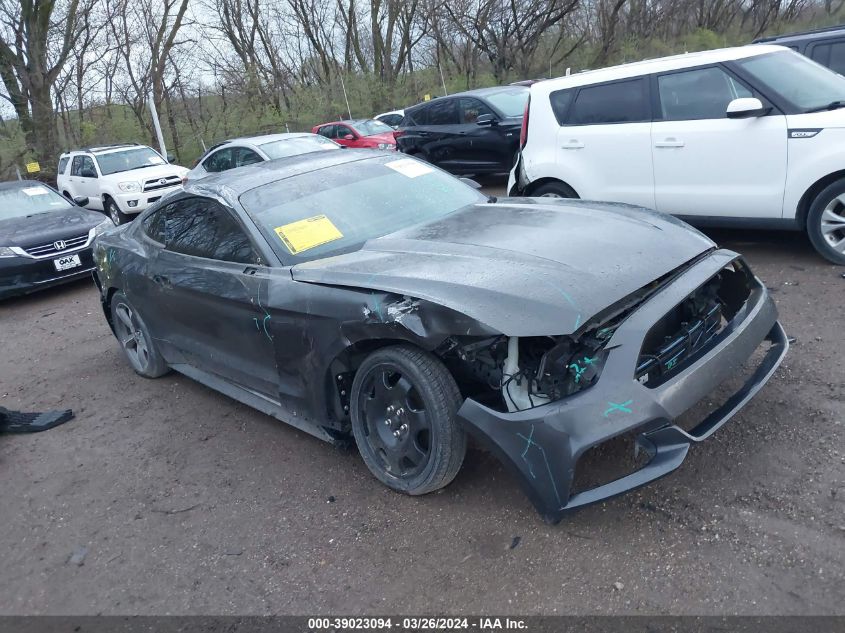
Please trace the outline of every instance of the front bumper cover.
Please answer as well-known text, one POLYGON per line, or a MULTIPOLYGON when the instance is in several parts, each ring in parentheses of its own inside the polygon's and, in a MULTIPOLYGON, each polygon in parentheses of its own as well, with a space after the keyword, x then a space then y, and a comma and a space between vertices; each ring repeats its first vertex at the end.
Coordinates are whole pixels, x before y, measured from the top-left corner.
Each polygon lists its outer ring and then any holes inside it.
POLYGON ((657 387, 650 389, 633 378, 643 340, 653 324, 702 284, 739 256, 735 253, 721 249, 703 259, 633 312, 614 333, 607 346, 608 355, 602 374, 592 387, 565 400, 518 412, 503 414, 467 398, 457 414, 470 432, 516 474, 539 513, 550 523, 557 523, 568 512, 643 486, 679 468, 691 445, 709 437, 745 405, 770 378, 788 350, 788 340, 777 318, 777 311, 764 285, 755 278, 749 297, 725 329, 719 343, 675 377, 657 387), (651 457, 648 463, 639 470, 601 486, 571 495, 576 463, 587 450, 631 430, 637 433, 637 445, 651 457), (746 384, 688 433, 672 422, 728 378, 735 374, 765 340, 772 344, 746 384))

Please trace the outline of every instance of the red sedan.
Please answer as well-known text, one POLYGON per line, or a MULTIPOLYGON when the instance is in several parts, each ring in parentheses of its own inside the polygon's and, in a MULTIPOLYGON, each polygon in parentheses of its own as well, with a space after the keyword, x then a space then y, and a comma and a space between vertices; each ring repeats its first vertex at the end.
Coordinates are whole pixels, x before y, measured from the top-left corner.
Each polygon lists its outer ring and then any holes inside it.
POLYGON ((396 150, 396 142, 393 134, 394 130, 389 126, 379 121, 371 119, 362 119, 358 120, 351 120, 339 121, 318 125, 312 128, 312 132, 333 140, 343 146, 355 148, 369 148, 387 150, 396 150))

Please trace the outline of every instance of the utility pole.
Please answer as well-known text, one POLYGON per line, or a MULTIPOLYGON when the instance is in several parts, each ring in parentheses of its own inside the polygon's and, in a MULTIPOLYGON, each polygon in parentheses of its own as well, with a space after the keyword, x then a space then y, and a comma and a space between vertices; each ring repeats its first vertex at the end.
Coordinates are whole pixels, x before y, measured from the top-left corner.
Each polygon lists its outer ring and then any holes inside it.
POLYGON ((343 79, 342 72, 339 72, 339 76, 341 83, 344 96, 347 107, 348 116, 350 120, 352 119, 351 110, 349 105, 348 98, 345 88, 345 84, 343 79))
POLYGON ((155 104, 152 96, 150 96, 148 100, 148 104, 156 133, 162 157, 167 161, 167 152, 155 104))

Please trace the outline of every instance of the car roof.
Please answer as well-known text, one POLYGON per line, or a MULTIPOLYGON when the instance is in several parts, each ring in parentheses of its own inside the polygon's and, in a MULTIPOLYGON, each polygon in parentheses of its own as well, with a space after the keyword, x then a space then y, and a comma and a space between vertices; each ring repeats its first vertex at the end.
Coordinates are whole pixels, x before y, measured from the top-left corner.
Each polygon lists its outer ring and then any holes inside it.
POLYGON ((42 186, 58 194, 54 188, 47 184, 36 180, 29 180, 22 180, 4 181, 0 182, 0 191, 7 190, 5 191, 12 190, 22 189, 35 186, 42 186))
POLYGON ((124 144, 119 144, 96 146, 71 150, 61 154, 61 157, 82 153, 93 154, 103 154, 134 148, 144 148, 153 149, 138 143, 122 143, 124 144))
POLYGON ((188 183, 185 188, 186 192, 201 195, 211 195, 220 197, 232 203, 247 191, 283 179, 330 167, 388 155, 388 152, 381 153, 370 150, 347 149, 343 151, 329 150, 319 151, 266 161, 213 174, 203 179, 188 183))
POLYGON ((297 132, 293 133, 281 133, 239 137, 232 138, 214 147, 219 147, 227 144, 240 143, 249 143, 255 145, 261 145, 267 143, 295 138, 317 136, 309 132, 297 132))
POLYGON ((781 52, 791 50, 782 46, 772 45, 753 45, 696 52, 646 60, 599 69, 585 71, 562 77, 537 82, 531 86, 532 96, 539 93, 541 95, 567 88, 641 76, 645 75, 746 58, 776 52, 781 52))
POLYGON ((845 31, 845 25, 837 25, 828 27, 798 32, 788 33, 779 35, 763 37, 755 39, 753 43, 781 42, 789 41, 812 40, 831 35, 839 34, 845 31))
POLYGON ((424 106, 444 99, 466 96, 485 97, 499 93, 523 90, 528 90, 528 86, 510 85, 505 85, 469 90, 442 96, 438 96, 405 109, 405 112, 417 109, 424 106))

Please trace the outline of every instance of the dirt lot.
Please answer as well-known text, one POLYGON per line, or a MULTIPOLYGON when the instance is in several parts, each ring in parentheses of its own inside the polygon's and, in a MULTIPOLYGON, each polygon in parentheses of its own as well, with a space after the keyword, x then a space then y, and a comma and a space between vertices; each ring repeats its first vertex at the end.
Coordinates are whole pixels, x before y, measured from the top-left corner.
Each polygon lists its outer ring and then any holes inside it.
POLYGON ((93 284, 85 282, 0 304, 0 405, 25 410, 73 407, 77 419, 45 434, 0 437, 0 597, 0 614, 108 614, 431 613, 501 613, 845 614, 845 350, 842 270, 823 263, 799 234, 713 232, 722 244, 746 253, 754 269, 774 292, 788 334, 797 339, 781 369, 754 401, 711 439, 694 449, 682 469, 652 486, 575 514, 557 526, 544 525, 508 474, 488 455, 472 451, 456 481, 444 491, 422 498, 401 497, 375 482, 354 452, 336 449, 175 374, 152 382, 133 375, 106 326, 93 284))

